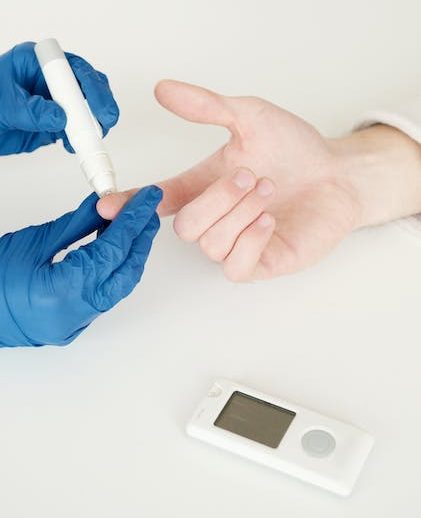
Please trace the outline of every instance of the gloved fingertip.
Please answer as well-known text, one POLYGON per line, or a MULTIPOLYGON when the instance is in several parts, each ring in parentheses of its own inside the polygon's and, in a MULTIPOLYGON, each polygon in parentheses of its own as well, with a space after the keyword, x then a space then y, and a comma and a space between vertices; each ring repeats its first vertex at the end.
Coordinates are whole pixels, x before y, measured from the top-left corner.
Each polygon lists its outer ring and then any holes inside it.
POLYGON ((103 128, 104 136, 108 133, 109 129, 113 127, 117 124, 119 117, 120 113, 118 107, 114 101, 111 105, 103 108, 96 114, 103 128))
POLYGON ((120 114, 120 111, 118 106, 114 99, 112 103, 108 109, 108 113, 110 121, 111 126, 113 126, 118 122, 120 114))
POLYGON ((27 51, 31 51, 33 50, 35 46, 35 42, 31 41, 25 41, 15 46, 15 48, 19 48, 20 50, 27 51))
POLYGON ((145 206, 145 205, 153 210, 155 210, 157 206, 162 199, 163 194, 161 189, 155 185, 151 185, 141 189, 135 194, 131 197, 122 210, 125 212, 133 210, 138 210, 145 206))
POLYGON ((151 211, 155 211, 157 207, 161 201, 163 196, 163 192, 158 186, 152 185, 153 186, 148 186, 140 190, 133 198, 133 205, 136 205, 140 208, 147 206, 151 211))
POLYGON ((90 64, 83 58, 82 57, 75 54, 69 52, 65 52, 66 57, 69 63, 75 74, 76 74, 81 70, 84 72, 88 72, 92 70, 92 68, 90 64))
POLYGON ((63 130, 58 136, 58 138, 62 139, 63 145, 66 150, 67 151, 72 154, 75 154, 75 152, 70 143, 66 135, 63 130))
POLYGON ((64 131, 67 123, 67 118, 66 114, 63 109, 58 104, 54 103, 55 105, 51 111, 51 117, 50 119, 51 123, 51 127, 50 131, 57 132, 64 131))
POLYGON ((99 228, 104 222, 104 220, 98 212, 96 206, 99 198, 97 194, 93 192, 82 201, 77 209, 76 208, 75 214, 83 215, 81 216, 94 222, 96 227, 99 228))
POLYGON ((99 197, 97 193, 96 192, 92 192, 82 203, 81 205, 86 204, 88 204, 94 206, 96 211, 96 205, 99 199, 99 197))
POLYGON ((40 95, 33 95, 26 98, 23 105, 26 118, 27 121, 33 121, 34 128, 38 131, 45 131, 58 133, 64 130, 67 122, 67 117, 62 107, 54 101, 46 99, 40 95))
POLYGON ((145 201, 148 202, 149 200, 155 204, 159 203, 162 200, 163 196, 163 192, 161 188, 155 185, 152 185, 141 189, 146 191, 146 196, 145 201))

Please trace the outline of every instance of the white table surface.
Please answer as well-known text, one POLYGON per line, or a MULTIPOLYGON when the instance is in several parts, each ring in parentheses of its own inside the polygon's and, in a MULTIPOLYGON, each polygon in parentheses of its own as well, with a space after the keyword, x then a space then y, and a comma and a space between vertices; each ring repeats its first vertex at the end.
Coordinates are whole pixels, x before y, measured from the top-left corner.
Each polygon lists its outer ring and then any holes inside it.
MULTIPOLYGON (((67 348, 9 349, 0 350, 0 515, 5 518, 236 517, 413 518, 421 516, 420 476, 421 442, 420 373, 421 245, 394 225, 372 229, 351 236, 326 261, 304 273, 260 284, 234 285, 225 281, 218 267, 204 260, 195 246, 183 244, 173 234, 170 221, 165 221, 141 284, 129 299, 93 324, 76 342, 67 348), (185 437, 184 426, 195 406, 216 376, 231 378, 365 428, 375 435, 377 443, 352 497, 343 499, 185 437)), ((101 1, 59 3, 42 1, 7 3, 1 7, 1 50, 23 40, 56 36, 65 48, 83 55, 108 74, 121 107, 121 122, 107 140, 124 187, 152 182, 189 166, 224 142, 225 132, 217 128, 197 127, 169 115, 153 101, 153 83, 165 76, 203 84, 226 93, 260 95, 301 115, 332 136, 346 131, 360 111, 414 95, 421 90, 420 4, 418 0, 290 1, 101 1)), ((89 191, 74 160, 59 145, 26 156, 1 158, 1 232, 48 220, 76 206, 89 191)))

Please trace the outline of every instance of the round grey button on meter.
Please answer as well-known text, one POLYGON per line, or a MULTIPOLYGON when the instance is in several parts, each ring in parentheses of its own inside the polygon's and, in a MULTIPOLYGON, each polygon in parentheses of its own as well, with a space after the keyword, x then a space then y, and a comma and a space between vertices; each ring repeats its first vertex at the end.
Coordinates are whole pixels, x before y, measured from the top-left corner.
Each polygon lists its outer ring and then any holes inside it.
POLYGON ((304 434, 301 441, 302 442, 302 446, 305 452, 311 456, 320 458, 325 457, 331 454, 334 450, 336 446, 336 442, 334 437, 329 433, 323 430, 316 429, 318 430, 312 430, 304 434))

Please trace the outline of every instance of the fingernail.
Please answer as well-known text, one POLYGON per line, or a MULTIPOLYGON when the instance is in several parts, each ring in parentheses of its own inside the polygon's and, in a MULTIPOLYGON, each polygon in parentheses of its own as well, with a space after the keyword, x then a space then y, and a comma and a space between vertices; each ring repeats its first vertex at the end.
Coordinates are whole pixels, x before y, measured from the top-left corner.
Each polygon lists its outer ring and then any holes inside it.
POLYGON ((259 181, 256 189, 259 195, 265 197, 271 195, 274 191, 274 184, 269 180, 265 178, 259 181))
POLYGON ((258 222, 259 226, 260 226, 263 228, 267 228, 272 225, 273 218, 272 217, 272 216, 266 213, 264 213, 259 217, 258 222))
POLYGON ((249 188, 253 186, 255 182, 255 177, 253 173, 248 169, 244 168, 241 168, 235 173, 234 178, 234 184, 241 189, 245 189, 249 188))

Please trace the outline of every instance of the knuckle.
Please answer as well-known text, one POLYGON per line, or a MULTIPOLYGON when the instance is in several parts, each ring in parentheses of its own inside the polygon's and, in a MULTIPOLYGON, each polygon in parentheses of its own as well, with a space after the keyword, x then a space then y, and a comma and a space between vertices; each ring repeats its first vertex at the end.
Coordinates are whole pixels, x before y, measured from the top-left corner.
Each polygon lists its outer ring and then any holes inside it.
POLYGON ((253 186, 248 189, 242 189, 229 179, 223 178, 219 183, 214 185, 211 192, 208 195, 208 199, 212 201, 213 210, 224 213, 232 209, 247 193, 253 186))
POLYGON ((230 210, 236 203, 247 195, 255 187, 257 179, 254 173, 247 168, 242 167, 235 170, 232 176, 224 177, 219 180, 212 185, 208 192, 209 199, 213 199, 213 205, 215 209, 230 210))

